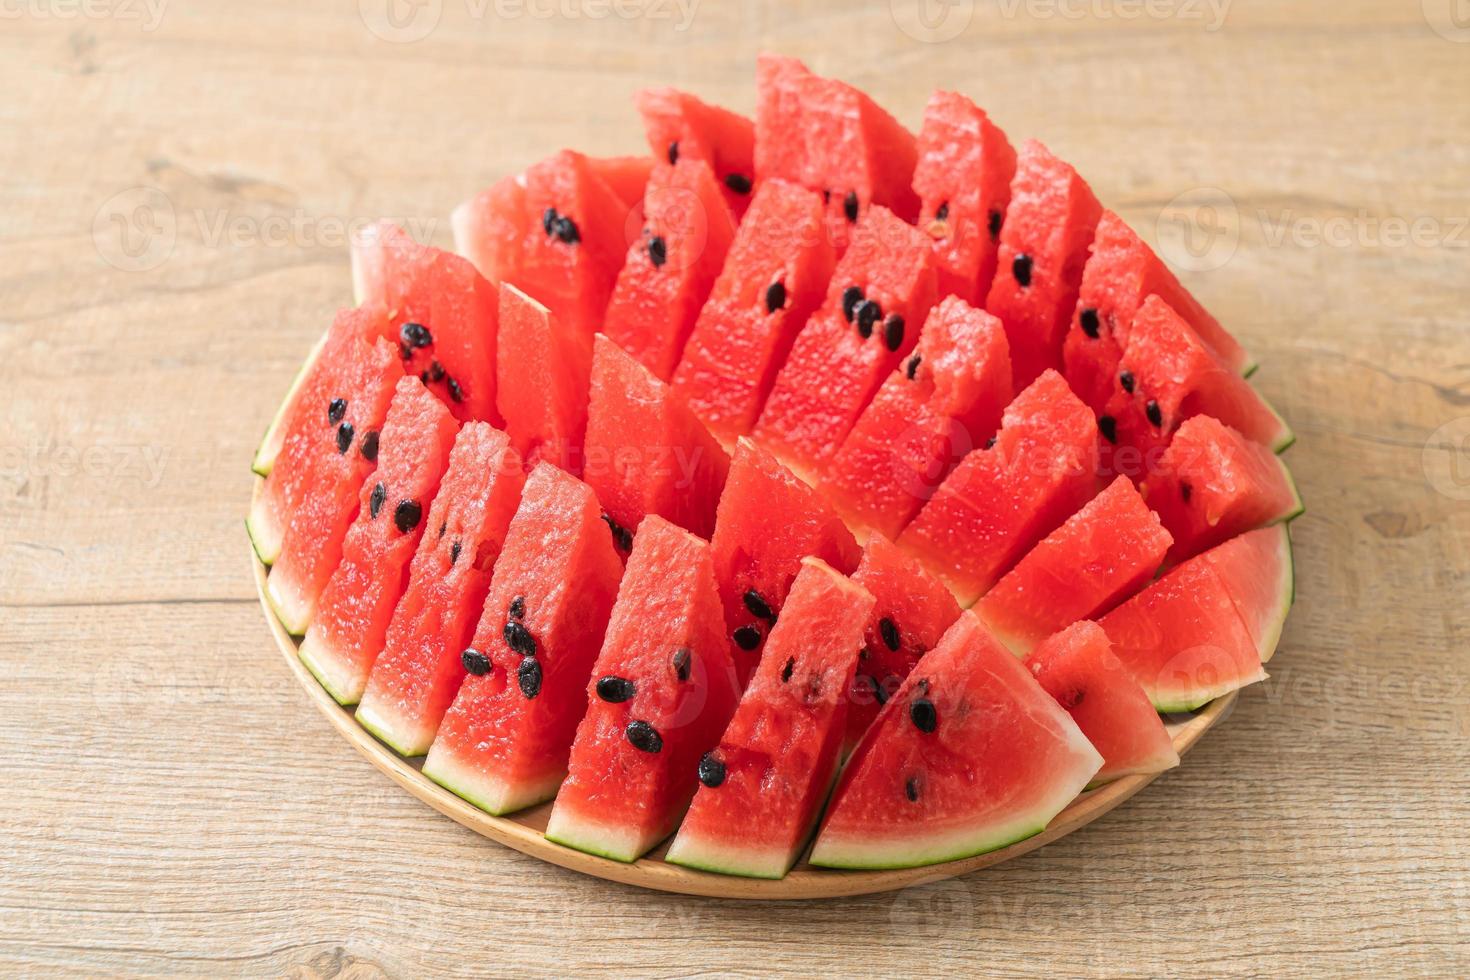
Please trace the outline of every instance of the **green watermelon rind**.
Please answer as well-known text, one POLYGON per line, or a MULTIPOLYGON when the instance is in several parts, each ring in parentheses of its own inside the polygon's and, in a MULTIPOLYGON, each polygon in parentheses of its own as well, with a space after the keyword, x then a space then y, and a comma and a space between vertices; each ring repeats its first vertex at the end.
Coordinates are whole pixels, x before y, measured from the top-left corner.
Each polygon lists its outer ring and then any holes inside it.
MULTIPOLYGON (((918 853, 910 852, 908 856, 866 857, 858 856, 857 851, 849 850, 849 856, 844 856, 841 844, 828 844, 825 850, 814 850, 809 862, 815 866, 843 870, 902 870, 962 860, 994 852, 1029 839, 1043 832, 1050 823, 1049 819, 1038 826, 1026 825, 1000 834, 993 838, 961 845, 953 849, 918 853)), ((875 848, 882 845, 874 842, 864 848, 875 848)), ((895 848, 904 846, 896 843, 890 846, 895 848)), ((823 848, 819 839, 818 848, 823 848)))
POLYGON ((1258 646, 1258 650, 1262 663, 1268 662, 1274 655, 1296 597, 1295 578, 1294 549, 1291 540, 1289 529, 1283 524, 1281 537, 1284 578, 1276 609, 1276 613, 1269 622, 1267 633, 1258 646))
POLYGON ((783 850, 773 850, 769 852, 758 852, 748 848, 742 849, 721 847, 680 834, 665 857, 665 862, 691 869, 741 877, 775 880, 784 879, 797 855, 789 854, 783 850))
POLYGON ((410 758, 424 755, 429 749, 433 738, 432 732, 426 739, 412 741, 402 735, 395 729, 406 726, 397 724, 378 707, 372 704, 364 702, 359 705, 354 716, 359 725, 379 740, 405 758, 410 758))
POLYGON ((315 342, 305 360, 298 369, 289 389, 267 428, 252 460, 251 471, 262 477, 267 477, 271 472, 284 440, 283 426, 293 407, 306 379, 319 357, 329 334, 324 332, 315 342))
POLYGON ((492 816, 504 816, 553 799, 565 777, 565 770, 539 781, 527 781, 515 787, 472 770, 455 760, 440 743, 436 742, 428 749, 428 755, 421 770, 422 774, 453 794, 492 816))
POLYGON ((267 567, 272 566, 279 557, 283 544, 284 530, 276 521, 268 506, 264 495, 257 495, 245 520, 245 526, 253 551, 260 562, 267 567))
POLYGON ((347 707, 355 705, 360 701, 366 685, 366 675, 353 678, 346 677, 340 669, 335 669, 340 661, 331 651, 317 649, 323 645, 318 635, 309 630, 298 647, 298 656, 302 663, 329 695, 340 705, 347 707))
POLYGON ((279 584, 281 580, 277 574, 272 574, 267 580, 266 596, 269 607, 282 626, 292 637, 303 638, 309 627, 314 609, 309 607, 304 609, 289 608, 287 600, 280 594, 279 584))
POLYGON ((573 814, 569 808, 559 802, 552 812, 544 836, 548 841, 592 855, 624 863, 632 863, 645 854, 670 834, 666 832, 646 841, 637 839, 636 834, 625 834, 628 843, 621 847, 615 839, 617 828, 587 818, 585 814, 573 814))

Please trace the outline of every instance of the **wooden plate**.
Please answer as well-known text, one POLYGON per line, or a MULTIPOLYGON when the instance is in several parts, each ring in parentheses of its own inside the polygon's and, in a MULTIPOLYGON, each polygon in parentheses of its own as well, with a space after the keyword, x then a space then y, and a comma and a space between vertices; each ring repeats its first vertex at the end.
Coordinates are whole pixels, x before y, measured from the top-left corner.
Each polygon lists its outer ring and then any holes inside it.
MULTIPOLYGON (((487 814, 420 774, 420 760, 406 760, 358 725, 351 711, 338 705, 298 659, 298 644, 278 621, 266 601, 266 568, 251 551, 256 587, 268 623, 283 657, 311 700, 341 734, 376 767, 417 798, 466 827, 511 848, 556 865, 604 879, 675 893, 745 900, 783 900, 829 898, 894 890, 952 877, 1009 860, 1077 830, 1116 807, 1152 781, 1157 774, 1126 777, 1079 796, 1041 834, 994 852, 924 868, 881 871, 840 871, 813 867, 803 860, 782 880, 748 879, 682 868, 662 861, 666 843, 638 861, 626 864, 584 853, 547 840, 543 836, 551 808, 550 802, 503 818, 487 814)), ((1233 693, 1168 726, 1181 757, 1216 722, 1227 715, 1237 696, 1233 693)))

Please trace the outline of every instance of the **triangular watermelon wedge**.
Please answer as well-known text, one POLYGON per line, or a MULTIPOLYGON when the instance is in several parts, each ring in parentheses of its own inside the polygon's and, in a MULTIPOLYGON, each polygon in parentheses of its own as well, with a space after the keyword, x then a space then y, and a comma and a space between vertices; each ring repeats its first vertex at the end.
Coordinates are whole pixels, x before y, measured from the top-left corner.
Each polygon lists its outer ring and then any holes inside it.
POLYGON ((587 338, 551 313, 549 309, 511 284, 501 288, 500 304, 498 406, 513 444, 529 469, 544 460, 577 475, 581 474, 583 443, 586 429, 592 354, 587 338))
POLYGON ((1280 524, 1243 534, 1206 552, 1201 556, 1214 570, 1224 584, 1256 647, 1261 663, 1268 662, 1275 653, 1290 609, 1295 599, 1294 570, 1292 547, 1287 525, 1280 524))
POLYGON ((755 131, 753 121, 739 114, 704 102, 691 94, 667 86, 639 91, 634 100, 643 122, 646 137, 655 158, 673 165, 680 160, 702 160, 709 164, 720 183, 728 206, 736 216, 743 214, 751 200, 755 171, 755 131))

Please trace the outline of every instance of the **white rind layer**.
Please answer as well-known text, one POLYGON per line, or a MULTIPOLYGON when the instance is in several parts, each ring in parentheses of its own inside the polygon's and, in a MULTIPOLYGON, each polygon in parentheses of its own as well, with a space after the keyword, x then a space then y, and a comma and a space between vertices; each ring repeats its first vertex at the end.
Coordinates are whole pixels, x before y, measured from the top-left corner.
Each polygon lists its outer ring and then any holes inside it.
POLYGON ((309 629, 298 650, 298 654, 302 662, 327 692, 341 705, 350 706, 359 703, 366 685, 367 674, 357 670, 334 651, 328 648, 315 630, 309 629))
POLYGON ((553 799, 565 777, 565 770, 539 778, 513 784, 462 762, 437 742, 429 750, 422 771, 425 776, 491 815, 501 816, 553 799))

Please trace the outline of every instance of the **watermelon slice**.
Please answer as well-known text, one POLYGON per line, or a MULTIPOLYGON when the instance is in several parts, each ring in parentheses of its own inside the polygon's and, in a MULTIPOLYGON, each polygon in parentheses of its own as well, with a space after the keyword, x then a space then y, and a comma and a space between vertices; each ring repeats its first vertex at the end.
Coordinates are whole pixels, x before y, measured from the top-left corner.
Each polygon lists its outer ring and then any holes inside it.
POLYGON ((1027 140, 1021 148, 1000 240, 997 271, 984 308, 1004 321, 1009 339, 1014 378, 1018 387, 1030 383, 1045 370, 1062 368, 1062 347, 1068 323, 1075 307, 1087 254, 1102 208, 1088 185, 1071 166, 1056 158, 1039 141, 1027 140))
POLYGON ((914 136, 865 94, 844 83, 814 75, 798 59, 767 54, 758 57, 755 168, 758 181, 778 177, 823 193, 826 202, 828 235, 839 252, 846 248, 852 228, 873 204, 884 206, 908 222, 918 218, 918 199, 910 185, 918 153, 914 136))
POLYGON ((834 252, 822 231, 822 201, 817 194, 781 180, 764 181, 754 195, 709 298, 699 314, 673 378, 674 388, 718 438, 727 443, 749 433, 800 328, 821 302, 833 270, 834 252))
POLYGON ((1153 577, 1173 540, 1127 478, 1121 476, 1030 551, 974 608, 999 639, 1018 656, 1026 654, 1045 637, 1077 621, 1101 614, 1132 595, 1153 577))
POLYGON ((550 840, 620 861, 633 861, 673 832, 695 792, 699 760, 717 743, 735 708, 740 693, 729 651, 707 543, 653 515, 640 525, 587 692, 588 707, 572 747, 567 778, 561 787, 545 833, 550 840))
POLYGON ((663 381, 671 378, 687 338, 723 264, 733 236, 735 219, 724 201, 710 164, 690 157, 673 166, 659 166, 650 178, 643 204, 642 234, 629 248, 604 316, 604 332, 663 381))
POLYGON ((767 452, 745 438, 738 443, 720 502, 711 545, 716 577, 733 646, 732 655, 743 688, 757 666, 768 631, 777 618, 806 556, 815 556, 843 573, 851 573, 859 563, 860 551, 853 537, 829 504, 767 452))
POLYGON ((1143 485, 1144 498, 1174 539, 1167 561, 1172 564, 1193 556, 1246 531, 1295 518, 1305 510, 1288 469, 1276 455, 1215 419, 1201 414, 1185 421, 1174 435, 1156 470, 1148 474, 1143 485))
POLYGON ((993 436, 1013 395, 1006 335, 1000 321, 953 295, 934 308, 926 319, 917 349, 883 384, 833 458, 820 486, 852 526, 896 538, 963 456, 993 436))
POLYGON ((1171 306, 1231 371, 1248 374, 1255 367, 1245 350, 1190 294, 1147 244, 1116 214, 1105 209, 1098 223, 1095 238, 1084 272, 1074 317, 1064 343, 1064 361, 1067 378, 1081 397, 1100 412, 1115 388, 1119 361, 1126 346, 1134 317, 1149 295, 1157 295, 1171 306))
POLYGON ((630 209, 599 174, 595 162, 572 150, 563 150, 514 177, 506 178, 457 208, 451 217, 457 251, 468 258, 488 280, 502 284, 510 282, 548 307, 554 315, 588 338, 597 331, 627 248, 625 224, 630 209))
POLYGON ((460 671, 469 671, 441 725, 422 769, 424 774, 492 815, 511 812, 553 798, 565 774, 576 726, 587 709, 585 690, 616 595, 622 566, 610 542, 592 490, 558 468, 542 463, 527 478, 521 504, 510 526, 472 646, 463 652, 460 671))
MULTIPOLYGON (((319 372, 331 370, 322 365, 322 353, 336 332, 330 328, 316 340, 303 363, 299 368, 286 395, 272 419, 252 460, 251 471, 261 477, 269 476, 284 443, 287 426, 296 414, 296 409, 303 392, 313 381, 319 372)), ((279 539, 277 535, 271 559, 266 564, 274 560, 274 554, 279 552, 279 539)))
POLYGON ((666 858, 671 863, 749 877, 782 878, 788 871, 807 840, 835 773, 846 724, 847 695, 852 683, 863 627, 875 602, 872 596, 819 560, 807 558, 793 584, 781 619, 773 629, 761 662, 719 743, 698 765, 701 784, 666 858))
POLYGON ((468 423, 461 429, 451 452, 448 469, 435 497, 410 568, 408 587, 393 613, 384 648, 369 675, 356 716, 359 723, 405 756, 421 755, 428 749, 441 719, 465 674, 459 657, 470 638, 525 479, 521 462, 505 434, 485 423, 468 423))
POLYGON ((853 747, 918 661, 933 648, 961 613, 960 607, 943 583, 926 571, 918 561, 877 533, 867 543, 852 581, 867 589, 875 598, 875 606, 867 622, 848 714, 846 749, 853 747))
POLYGON ((1288 613, 1295 599, 1293 554, 1287 525, 1281 524, 1243 534, 1206 552, 1202 556, 1225 584, 1233 603, 1258 651, 1259 658, 1263 664, 1271 659, 1278 645, 1288 613))
POLYGON ((590 171, 603 181, 629 212, 642 201, 655 161, 651 156, 619 156, 604 158, 588 158, 590 171))
POLYGON ((1098 438, 1095 418, 1056 372, 1048 371, 1020 393, 1007 408, 993 446, 970 453, 942 484, 900 536, 898 544, 913 553, 945 580, 963 606, 968 606, 991 588, 1027 551, 1091 498, 1097 490, 1098 438))
POLYGON ((637 527, 647 514, 657 514, 706 538, 714 531, 716 509, 729 467, 729 457, 688 408, 661 382, 605 336, 598 335, 595 346, 583 476, 596 492, 617 538, 637 527))
POLYGON ((1007 654, 973 614, 965 612, 921 661, 864 736, 840 780, 810 857, 814 865, 844 868, 896 868, 929 865, 992 851, 1039 833, 1091 780, 1104 762, 1074 722, 1040 686, 1021 662, 1007 654))
POLYGON ((919 224, 934 240, 940 296, 955 294, 971 304, 984 302, 995 274, 998 245, 1016 168, 1016 153, 1004 133, 973 102, 958 93, 935 91, 926 107, 917 146, 918 156, 912 183, 921 200, 919 224))
POLYGON ((692 95, 672 88, 661 87, 642 90, 635 95, 635 103, 642 118, 647 140, 654 156, 672 165, 683 159, 706 161, 720 182, 728 205, 735 215, 741 215, 749 204, 755 172, 755 128, 751 120, 735 112, 706 103, 692 95))
POLYGON ((1178 765, 1180 760, 1168 732, 1141 687, 1113 653, 1107 635, 1095 622, 1081 621, 1048 638, 1026 659, 1026 664, 1043 688, 1067 711, 1104 760, 1103 768, 1093 777, 1096 785, 1128 775, 1158 773, 1178 765))
POLYGON ((851 247, 839 262, 822 306, 799 333, 789 358, 780 372, 753 433, 756 438, 802 474, 820 474, 880 385, 916 345, 920 326, 937 297, 933 255, 926 237, 884 207, 868 208, 854 231, 851 247))
POLYGON ((342 544, 342 559, 322 593, 315 616, 300 647, 298 655, 325 688, 340 704, 355 704, 360 699, 374 661, 383 649, 392 613, 407 584, 409 565, 424 531, 424 519, 444 474, 458 427, 447 408, 414 377, 400 377, 381 432, 376 472, 360 488, 358 513, 342 544))
POLYGON ((586 428, 591 366, 591 348, 586 337, 554 316, 546 307, 510 284, 501 288, 499 320, 498 406, 513 444, 528 469, 545 460, 577 476, 581 471, 583 442, 586 428))

